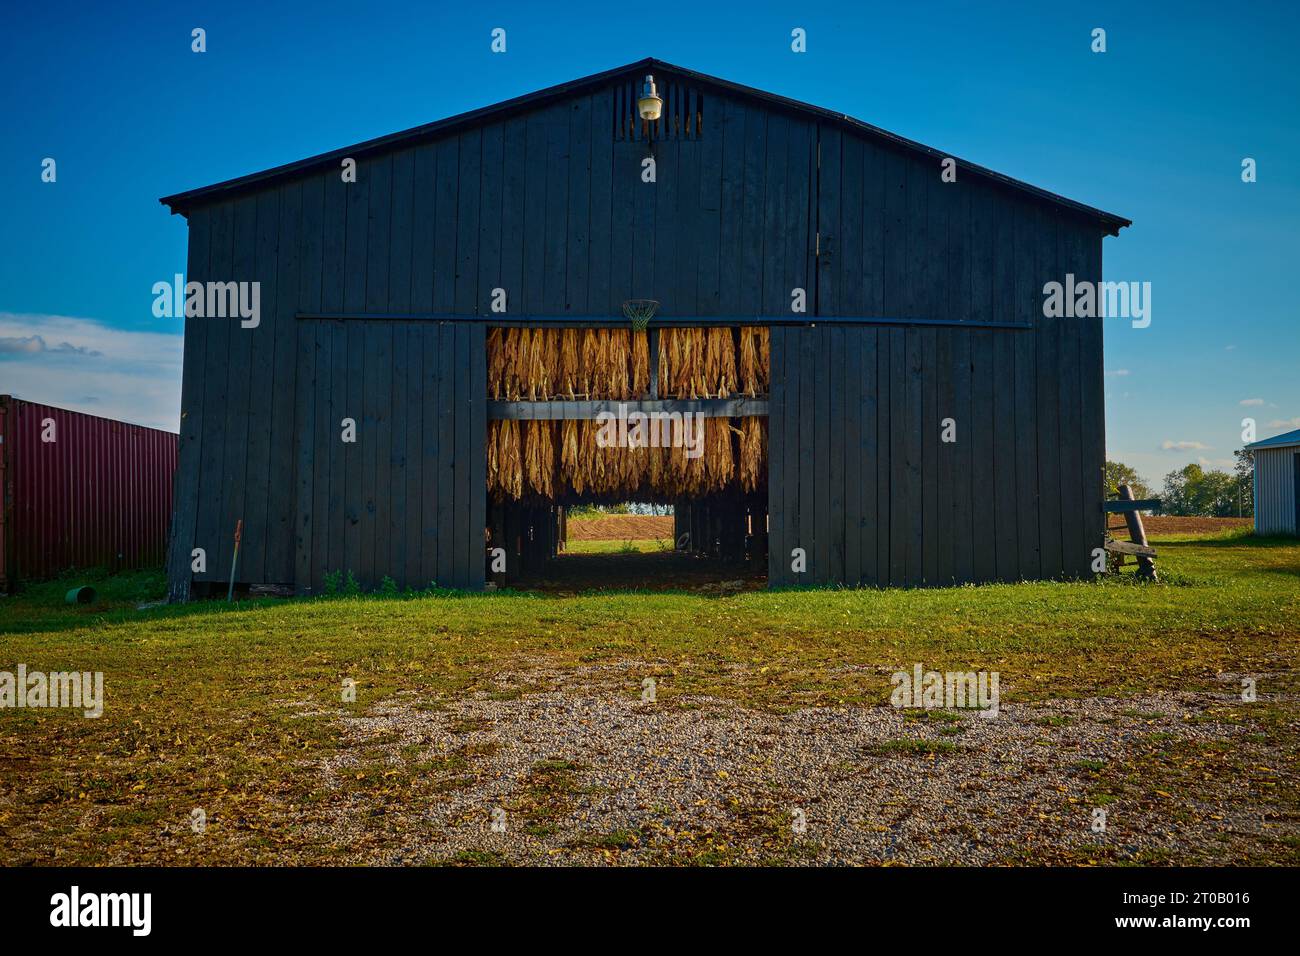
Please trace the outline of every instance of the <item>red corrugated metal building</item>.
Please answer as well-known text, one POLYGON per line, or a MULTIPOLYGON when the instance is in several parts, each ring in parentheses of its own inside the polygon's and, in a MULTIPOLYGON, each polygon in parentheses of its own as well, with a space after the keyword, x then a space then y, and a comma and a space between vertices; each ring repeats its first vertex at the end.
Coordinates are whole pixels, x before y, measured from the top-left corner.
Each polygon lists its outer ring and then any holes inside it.
POLYGON ((72 568, 107 567, 114 570, 164 564, 171 510, 178 438, 177 434, 0 395, 0 589, 11 589, 17 581, 49 578, 72 568))

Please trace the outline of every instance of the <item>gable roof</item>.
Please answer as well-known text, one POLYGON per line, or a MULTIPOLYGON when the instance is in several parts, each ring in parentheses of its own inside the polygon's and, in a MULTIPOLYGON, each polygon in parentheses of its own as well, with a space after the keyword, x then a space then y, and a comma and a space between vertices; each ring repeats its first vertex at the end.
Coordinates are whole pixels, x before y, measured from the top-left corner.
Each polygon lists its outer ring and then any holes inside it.
POLYGON ((423 125, 233 179, 167 196, 159 200, 174 213, 183 213, 196 204, 256 188, 322 167, 334 166, 347 157, 355 158, 402 146, 525 109, 531 109, 589 89, 628 74, 646 72, 668 72, 743 98, 751 98, 784 110, 798 112, 857 131, 886 144, 937 159, 952 158, 966 172, 1093 219, 1110 235, 1117 235, 1120 228, 1132 225, 1130 220, 1059 195, 951 155, 846 115, 670 64, 652 57, 423 125))
POLYGON ((1292 431, 1246 445, 1247 449, 1273 448, 1293 446, 1300 446, 1300 428, 1292 431))

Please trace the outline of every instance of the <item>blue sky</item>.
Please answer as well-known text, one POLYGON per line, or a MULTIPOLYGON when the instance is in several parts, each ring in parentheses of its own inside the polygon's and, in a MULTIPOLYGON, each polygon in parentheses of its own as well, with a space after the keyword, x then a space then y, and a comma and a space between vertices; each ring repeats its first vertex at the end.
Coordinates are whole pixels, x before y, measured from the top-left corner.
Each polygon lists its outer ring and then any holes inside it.
POLYGON ((1135 221, 1105 244, 1105 278, 1152 282, 1153 322, 1146 330, 1112 319, 1106 326, 1108 452, 1153 480, 1189 461, 1228 464, 1246 414, 1257 418, 1261 437, 1300 426, 1300 317, 1292 291, 1300 220, 1299 78, 1293 46, 1300 20, 1294 4, 1215 5, 1104 3, 955 4, 791 3, 392 3, 128 3, 11 5, 0 37, 2 142, 0 146, 0 391, 174 429, 179 410, 179 324, 151 316, 151 285, 184 269, 186 225, 156 202, 161 197, 429 121, 650 55, 840 111, 1135 221), (1242 184, 1239 164, 1247 156, 1257 159, 1259 182, 1242 184), (808 30, 808 53, 789 52, 793 27, 808 30), (489 52, 493 27, 507 29, 508 53, 489 52), (207 29, 208 53, 190 52, 190 30, 207 29), (1088 49, 1094 26, 1108 31, 1105 55, 1088 49), (58 161, 58 183, 39 181, 44 157, 58 161))

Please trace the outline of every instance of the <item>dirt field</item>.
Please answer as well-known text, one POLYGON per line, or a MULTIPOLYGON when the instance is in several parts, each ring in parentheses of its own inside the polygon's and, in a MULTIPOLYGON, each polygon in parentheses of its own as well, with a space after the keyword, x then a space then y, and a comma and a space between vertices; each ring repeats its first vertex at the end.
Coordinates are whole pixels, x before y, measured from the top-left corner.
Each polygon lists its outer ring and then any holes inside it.
MULTIPOLYGON (((1253 523, 1253 518, 1218 518, 1163 516, 1143 516, 1143 525, 1149 537, 1153 538, 1165 535, 1198 535, 1220 533, 1243 527, 1250 527, 1253 523)), ((1126 539, 1128 535, 1124 515, 1109 515, 1108 529, 1117 537, 1126 539)))
POLYGON ((673 516, 619 515, 608 515, 601 518, 592 519, 570 520, 568 524, 569 537, 573 540, 622 540, 673 537, 673 516))
MULTIPOLYGON (((609 515, 602 518, 569 521, 569 537, 574 540, 620 540, 671 537, 673 532, 673 516, 609 515)), ((1158 537, 1164 535, 1212 534, 1252 525, 1253 518, 1219 518, 1156 516, 1144 516, 1143 521, 1149 537, 1158 537)), ((1128 538, 1123 515, 1110 515, 1109 528, 1117 537, 1128 538)))

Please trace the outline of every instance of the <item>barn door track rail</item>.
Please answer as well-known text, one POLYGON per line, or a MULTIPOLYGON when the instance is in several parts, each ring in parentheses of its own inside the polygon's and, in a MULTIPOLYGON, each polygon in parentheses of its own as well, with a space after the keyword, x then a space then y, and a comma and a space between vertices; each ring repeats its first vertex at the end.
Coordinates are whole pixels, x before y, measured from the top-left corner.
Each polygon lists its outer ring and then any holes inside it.
MULTIPOLYGON (((814 326, 819 324, 845 326, 871 325, 1024 330, 1035 328, 1030 322, 970 321, 955 319, 935 319, 859 316, 751 315, 739 316, 657 316, 649 320, 649 328, 734 326, 814 326)), ((507 315, 475 315, 444 313, 314 313, 300 312, 295 315, 298 320, 345 321, 402 321, 479 323, 490 327, 554 326, 575 328, 598 327, 628 327, 628 319, 622 315, 507 315)))

